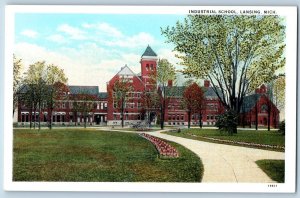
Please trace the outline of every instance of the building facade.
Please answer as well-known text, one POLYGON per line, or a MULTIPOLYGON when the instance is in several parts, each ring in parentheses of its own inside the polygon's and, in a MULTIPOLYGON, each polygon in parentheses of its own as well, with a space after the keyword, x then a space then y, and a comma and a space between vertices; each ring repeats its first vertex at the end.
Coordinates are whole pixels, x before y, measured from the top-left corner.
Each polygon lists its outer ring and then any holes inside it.
POLYGON ((278 128, 279 123, 280 119, 280 112, 278 109, 272 102, 269 98, 267 92, 267 88, 265 85, 261 85, 261 87, 256 89, 254 94, 249 95, 244 98, 244 102, 241 110, 240 117, 240 125, 243 126, 251 127, 255 127, 256 123, 260 127, 264 126, 268 126, 268 123, 270 123, 270 127, 274 128, 278 128))
MULTIPOLYGON (((31 123, 29 122, 36 123, 40 122, 42 126, 47 126, 50 122, 54 125, 58 125, 71 126, 81 125, 86 122, 87 125, 106 125, 107 121, 107 105, 108 105, 106 92, 99 92, 98 86, 65 86, 67 87, 61 95, 56 98, 52 111, 44 102, 41 109, 29 105, 25 101, 19 100, 17 113, 14 121, 18 123, 18 125, 23 126, 27 126, 31 123)), ((20 99, 24 93, 25 94, 27 90, 26 86, 24 86, 20 92, 20 99)))
MULTIPOLYGON (((144 92, 157 92, 157 86, 152 77, 156 76, 158 59, 157 54, 148 46, 142 55, 140 62, 141 72, 136 74, 126 65, 121 67, 120 71, 107 82, 107 92, 99 92, 98 86, 68 86, 64 93, 59 97, 55 99, 55 105, 52 111, 52 117, 49 109, 45 106, 40 110, 28 108, 22 100, 19 101, 18 110, 13 121, 21 125, 29 125, 30 120, 33 122, 40 122, 45 125, 50 124, 50 120, 53 125, 81 125, 84 123, 95 126, 106 125, 121 125, 122 114, 125 126, 142 122, 146 119, 141 97, 144 92), (126 101, 124 101, 123 115, 121 109, 116 100, 114 87, 117 81, 126 81, 131 88, 126 93, 126 101)), ((273 103, 269 99, 266 93, 267 89, 263 84, 254 94, 245 97, 244 104, 240 114, 240 125, 252 127, 257 121, 259 126, 266 126, 270 122, 271 127, 278 127, 279 119, 279 111, 273 103)), ((167 98, 164 121, 164 125, 183 126, 188 126, 188 114, 182 105, 183 95, 185 88, 184 86, 174 86, 170 80, 166 89, 167 98)), ((214 126, 217 120, 218 115, 222 114, 225 110, 218 98, 209 81, 205 80, 202 88, 205 96, 204 103, 204 109, 200 112, 193 112, 191 116, 191 125, 198 126, 201 120, 202 125, 210 126, 214 126)), ((158 110, 151 114, 151 120, 155 120, 159 114, 158 110)), ((19 93, 26 93, 25 89, 19 93)))

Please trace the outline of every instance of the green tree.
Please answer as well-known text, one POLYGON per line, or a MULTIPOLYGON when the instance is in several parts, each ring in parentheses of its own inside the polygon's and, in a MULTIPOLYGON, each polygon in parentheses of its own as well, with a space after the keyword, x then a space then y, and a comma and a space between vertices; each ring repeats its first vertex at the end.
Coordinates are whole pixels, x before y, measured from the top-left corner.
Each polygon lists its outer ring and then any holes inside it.
POLYGON ((25 74, 24 83, 27 87, 27 90, 24 96, 25 96, 25 102, 30 108, 29 117, 30 115, 30 129, 32 126, 32 121, 34 125, 34 129, 36 126, 36 122, 38 122, 39 124, 38 126, 40 130, 40 126, 40 121, 42 105, 44 101, 47 87, 46 86, 46 66, 44 61, 42 62, 37 62, 29 66, 28 70, 25 74), (33 115, 32 114, 33 111, 33 115), (33 116, 33 120, 32 119, 33 116))
POLYGON ((133 90, 132 88, 132 84, 128 79, 124 77, 120 77, 114 84, 113 87, 112 91, 114 91, 110 94, 112 94, 113 103, 115 108, 119 109, 120 113, 121 121, 121 125, 123 129, 124 126, 124 115, 126 107, 126 105, 129 101, 129 97, 128 94, 133 90))
POLYGON ((97 96, 91 94, 85 91, 83 91, 81 92, 75 96, 77 99, 75 106, 72 107, 74 108, 78 108, 74 111, 80 112, 84 120, 84 128, 88 127, 87 126, 87 122, 89 117, 90 117, 90 113, 94 108, 94 101, 96 101, 97 97, 97 96))
POLYGON ((182 22, 177 22, 175 26, 162 29, 162 34, 166 36, 167 40, 175 45, 175 50, 181 53, 178 57, 182 60, 182 64, 186 66, 183 71, 184 74, 201 79, 206 78, 210 80, 214 90, 224 107, 229 110, 238 115, 241 109, 243 102, 245 96, 252 91, 262 83, 271 81, 274 72, 285 65, 285 59, 284 55, 285 45, 284 41, 285 37, 285 28, 283 18, 276 16, 239 16, 213 15, 190 15, 182 22), (218 93, 217 89, 221 90, 218 93))
POLYGON ((160 99, 158 94, 156 91, 152 90, 146 91, 148 90, 144 90, 142 93, 141 98, 141 103, 143 111, 145 111, 148 125, 150 128, 151 122, 151 115, 152 115, 158 111, 160 104, 160 99))
POLYGON ((167 97, 166 88, 168 84, 169 79, 170 80, 174 81, 175 79, 175 67, 166 59, 161 59, 158 61, 157 68, 157 75, 154 77, 158 85, 160 93, 161 98, 160 109, 161 113, 160 117, 160 121, 161 129, 165 128, 164 127, 164 120, 166 104, 167 97))
POLYGON ((55 100, 57 100, 59 96, 63 94, 63 90, 65 90, 64 86, 60 86, 67 82, 67 79, 63 71, 56 66, 52 65, 48 65, 43 61, 39 61, 29 66, 24 78, 24 83, 27 88, 25 95, 24 93, 25 98, 23 98, 25 103, 30 109, 30 129, 33 121, 35 129, 36 123, 37 121, 39 124, 38 126, 40 130, 40 121, 42 108, 47 106, 48 110, 48 117, 50 117, 50 122, 49 126, 51 130, 52 122, 51 124, 52 116, 52 112, 55 104, 55 100), (32 111, 33 113, 33 119, 32 121, 32 111), (38 115, 36 114, 38 109, 38 115))
POLYGON ((281 75, 276 76, 274 81, 273 88, 273 102, 277 108, 281 111, 284 111, 285 105, 285 75, 283 74, 279 74, 281 75))
POLYGON ((15 110, 17 107, 18 103, 18 99, 19 93, 18 93, 21 87, 22 83, 21 72, 22 64, 22 60, 15 57, 17 56, 13 55, 13 115, 14 117, 15 110))
POLYGON ((67 78, 64 73, 64 70, 59 68, 58 66, 51 64, 46 66, 46 79, 45 79, 47 86, 47 90, 45 96, 45 103, 47 104, 49 121, 49 126, 48 124, 49 129, 52 129, 52 116, 53 110, 55 106, 55 101, 62 97, 67 97, 66 92, 67 94, 68 90, 65 84, 66 84, 68 79, 67 78))

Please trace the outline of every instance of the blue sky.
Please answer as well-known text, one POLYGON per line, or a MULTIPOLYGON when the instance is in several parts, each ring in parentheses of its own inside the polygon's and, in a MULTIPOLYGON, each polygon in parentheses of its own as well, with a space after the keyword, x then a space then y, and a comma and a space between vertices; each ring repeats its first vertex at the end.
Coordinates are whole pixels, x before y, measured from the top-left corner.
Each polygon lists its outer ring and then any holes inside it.
POLYGON ((140 72, 140 58, 148 43, 160 58, 166 58, 175 65, 180 61, 174 57, 173 46, 164 42, 167 40, 161 34, 160 27, 174 26, 177 20, 183 21, 184 15, 124 15, 120 14, 116 15, 102 14, 58 14, 18 13, 15 17, 15 53, 18 58, 22 58, 24 65, 23 70, 26 71, 28 65, 40 60, 44 60, 50 64, 55 64, 64 69, 69 81, 69 85, 98 85, 101 91, 105 91, 106 87, 106 82, 126 64, 136 73, 140 72))

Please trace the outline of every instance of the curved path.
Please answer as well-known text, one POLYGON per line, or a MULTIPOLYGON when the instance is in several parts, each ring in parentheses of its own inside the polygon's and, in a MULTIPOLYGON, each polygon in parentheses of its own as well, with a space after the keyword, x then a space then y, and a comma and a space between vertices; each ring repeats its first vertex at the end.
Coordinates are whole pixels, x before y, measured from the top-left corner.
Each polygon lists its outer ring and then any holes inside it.
POLYGON ((175 142, 184 146, 192 151, 198 155, 201 159, 204 166, 204 172, 202 182, 234 182, 238 183, 242 182, 253 183, 271 183, 275 182, 268 177, 257 165, 255 161, 263 159, 280 159, 284 160, 285 156, 284 152, 279 152, 243 147, 212 143, 195 140, 179 137, 174 136, 161 133, 163 131, 159 131, 155 132, 145 132, 151 135, 170 141, 175 142))

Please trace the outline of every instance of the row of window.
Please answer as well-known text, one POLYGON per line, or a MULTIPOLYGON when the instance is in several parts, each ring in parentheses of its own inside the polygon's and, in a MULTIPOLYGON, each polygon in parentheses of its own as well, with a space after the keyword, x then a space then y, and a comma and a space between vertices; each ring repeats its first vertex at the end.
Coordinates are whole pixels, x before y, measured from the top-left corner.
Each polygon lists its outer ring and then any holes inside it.
MULTIPOLYGON (((126 98, 140 98, 142 93, 143 92, 127 92, 126 94, 126 98)), ((116 97, 116 93, 114 91, 113 93, 113 97, 115 98, 116 97)))
MULTIPOLYGON (((125 108, 130 109, 138 108, 139 110, 142 106, 143 105, 139 102, 135 103, 134 102, 130 102, 125 104, 125 108)), ((113 105, 114 108, 118 108, 118 103, 116 102, 114 102, 113 105)))
MULTIPOLYGON (((183 122, 168 122, 168 125, 188 125, 183 122)), ((199 125, 199 122, 191 122, 191 125, 199 125)), ((207 122, 207 125, 215 125, 215 122, 207 122)))
POLYGON ((146 64, 146 71, 150 71, 148 70, 153 71, 154 71, 154 65, 152 64, 151 63, 149 67, 149 64, 146 64))
MULTIPOLYGON (((168 120, 184 120, 184 114, 179 114, 175 115, 175 114, 173 115, 168 115, 168 120)), ((208 120, 215 120, 217 119, 217 115, 207 115, 206 118, 208 120)), ((192 114, 191 117, 192 120, 197 119, 199 119, 199 114, 192 114)))

